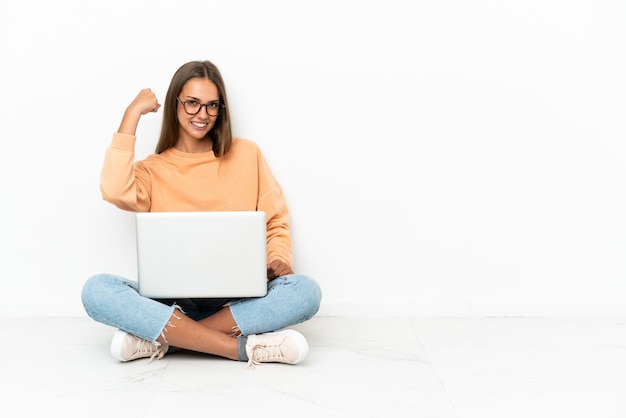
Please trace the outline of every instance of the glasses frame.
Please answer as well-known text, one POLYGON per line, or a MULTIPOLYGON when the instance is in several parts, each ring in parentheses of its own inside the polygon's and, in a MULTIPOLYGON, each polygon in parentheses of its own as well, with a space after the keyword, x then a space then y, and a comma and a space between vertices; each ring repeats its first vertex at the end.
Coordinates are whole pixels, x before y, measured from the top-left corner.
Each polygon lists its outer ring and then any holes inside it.
POLYGON ((197 115, 201 111, 203 107, 205 107, 206 113, 210 116, 218 116, 222 111, 225 107, 224 103, 217 101, 213 101, 206 104, 200 103, 200 107, 199 107, 197 112, 191 114, 186 108, 186 104, 191 101, 197 102, 196 100, 192 100, 184 101, 177 97, 178 102, 183 105, 183 109, 188 115, 193 116, 197 115), (218 104, 217 110, 217 114, 210 114, 208 106, 213 105, 218 104))

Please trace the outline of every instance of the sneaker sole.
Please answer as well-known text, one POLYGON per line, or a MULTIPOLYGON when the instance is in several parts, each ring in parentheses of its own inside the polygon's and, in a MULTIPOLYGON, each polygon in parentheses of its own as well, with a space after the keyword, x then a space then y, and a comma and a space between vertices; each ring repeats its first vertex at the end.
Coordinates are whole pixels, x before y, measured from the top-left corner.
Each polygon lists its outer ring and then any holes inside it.
POLYGON ((294 330, 287 329, 287 330, 278 331, 275 333, 281 334, 285 334, 291 337, 296 343, 300 347, 299 353, 299 357, 294 361, 288 364, 296 364, 302 361, 308 356, 309 350, 308 342, 302 334, 294 330))
POLYGON ((110 348, 110 354, 116 359, 122 362, 126 362, 126 360, 121 357, 121 347, 125 338, 128 334, 121 330, 117 330, 113 336, 110 348))

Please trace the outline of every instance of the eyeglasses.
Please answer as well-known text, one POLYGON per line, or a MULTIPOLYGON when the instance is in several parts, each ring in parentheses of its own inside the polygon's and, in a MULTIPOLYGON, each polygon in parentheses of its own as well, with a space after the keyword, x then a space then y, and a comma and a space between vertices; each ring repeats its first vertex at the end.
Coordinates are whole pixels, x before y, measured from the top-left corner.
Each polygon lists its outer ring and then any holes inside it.
POLYGON ((197 115, 201 111, 202 107, 206 107, 206 111, 209 116, 217 116, 225 106, 224 104, 217 101, 210 102, 206 104, 202 104, 194 100, 182 101, 177 97, 177 101, 182 104, 185 112, 189 115, 197 115))

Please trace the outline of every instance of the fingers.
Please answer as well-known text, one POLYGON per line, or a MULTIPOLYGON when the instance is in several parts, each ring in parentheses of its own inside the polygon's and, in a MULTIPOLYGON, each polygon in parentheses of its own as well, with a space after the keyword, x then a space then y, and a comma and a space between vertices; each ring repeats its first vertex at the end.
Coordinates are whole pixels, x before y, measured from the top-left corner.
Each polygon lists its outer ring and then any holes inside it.
POLYGON ((286 263, 281 260, 274 260, 268 264, 267 269, 267 276, 270 281, 276 278, 294 273, 291 267, 286 263))
POLYGON ((118 130, 119 133, 131 135, 135 135, 139 121, 143 115, 152 112, 157 112, 160 107, 161 107, 155 94, 149 89, 142 89, 139 93, 129 105, 124 113, 122 121, 118 130))
POLYGON ((156 96, 151 89, 147 88, 141 90, 137 96, 130 105, 129 107, 135 109, 142 115, 152 112, 157 112, 161 105, 158 101, 156 96))

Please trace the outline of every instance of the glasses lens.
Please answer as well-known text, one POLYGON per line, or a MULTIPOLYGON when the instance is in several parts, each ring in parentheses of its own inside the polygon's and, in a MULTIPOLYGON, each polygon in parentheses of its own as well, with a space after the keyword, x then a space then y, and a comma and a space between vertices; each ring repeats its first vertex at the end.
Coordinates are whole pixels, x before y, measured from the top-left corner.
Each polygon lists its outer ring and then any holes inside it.
POLYGON ((207 113, 211 116, 217 116, 219 113, 221 109, 220 103, 218 102, 212 102, 206 105, 207 113))
POLYGON ((189 114, 191 115, 195 115, 196 114, 200 111, 201 105, 200 103, 193 101, 188 101, 183 103, 185 111, 189 114))

